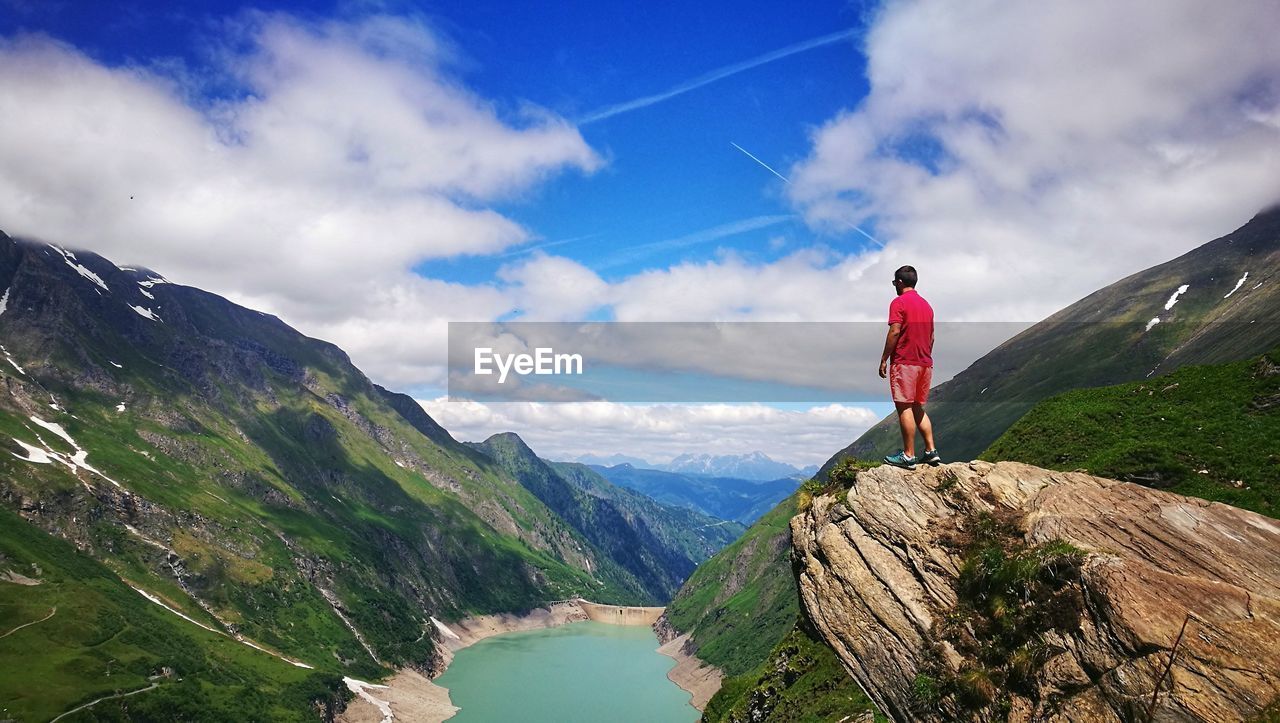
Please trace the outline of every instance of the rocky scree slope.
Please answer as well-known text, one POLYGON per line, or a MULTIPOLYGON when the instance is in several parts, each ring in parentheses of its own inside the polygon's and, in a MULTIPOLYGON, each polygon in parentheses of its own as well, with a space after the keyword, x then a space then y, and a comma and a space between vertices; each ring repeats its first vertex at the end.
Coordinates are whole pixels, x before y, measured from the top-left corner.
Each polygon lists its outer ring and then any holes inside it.
POLYGON ((1069 721, 1170 720, 1228 721, 1250 719, 1280 696, 1280 525, 1275 520, 1228 506, 1078 473, 1056 472, 1013 462, 972 462, 910 472, 886 466, 859 472, 848 492, 815 497, 810 508, 790 521, 800 593, 807 615, 880 709, 898 720, 996 719, 1069 721))

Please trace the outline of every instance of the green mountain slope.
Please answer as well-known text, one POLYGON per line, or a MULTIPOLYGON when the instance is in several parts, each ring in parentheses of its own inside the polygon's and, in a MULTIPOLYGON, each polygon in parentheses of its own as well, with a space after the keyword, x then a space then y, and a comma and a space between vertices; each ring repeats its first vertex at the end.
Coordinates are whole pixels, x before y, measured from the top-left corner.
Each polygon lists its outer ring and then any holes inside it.
POLYGON ((631 527, 646 527, 662 546, 678 555, 681 560, 679 568, 685 578, 698 565, 741 536, 746 527, 740 523, 721 519, 688 508, 664 504, 648 496, 627 488, 615 485, 587 465, 567 462, 551 462, 551 466, 556 473, 591 496, 608 501, 622 514, 631 527))
POLYGON ((1158 378, 1116 386, 1071 391, 1039 403, 984 452, 983 459, 1021 461, 1051 469, 1085 469, 1094 475, 1133 481, 1280 517, 1280 352, 1279 348, 1256 359, 1220 365, 1188 366, 1158 378))
POLYGON ((490 459, 454 440, 409 399, 373 385, 336 346, 305 337, 278 320, 196 289, 171 284, 149 271, 119 268, 99 256, 0 236, 0 379, 8 393, 0 397, 0 500, 29 524, 67 540, 116 574, 216 630, 233 632, 327 672, 372 677, 404 664, 430 670, 439 663, 429 618, 454 619, 467 614, 519 610, 580 594, 618 600, 638 594, 639 586, 599 581, 593 572, 618 565, 490 459))
POLYGON ((592 598, 600 601, 630 604, 661 604, 669 600, 699 561, 731 539, 732 531, 720 529, 722 521, 702 516, 693 517, 681 511, 640 503, 637 496, 613 485, 583 465, 550 463, 540 459, 516 434, 503 433, 471 446, 489 457, 583 537, 601 564, 593 571, 599 579, 614 585, 617 591, 603 589, 592 598), (680 524, 696 523, 694 528, 680 531, 680 524), (690 548, 697 548, 697 552, 690 556, 690 548))
POLYGON ((802 618, 773 649, 755 673, 727 679, 720 692, 709 701, 702 718, 707 723, 722 721, 733 723, 788 723, 804 721, 836 721, 855 720, 867 712, 875 713, 875 706, 844 668, 840 660, 812 626, 802 618))
POLYGON ((341 678, 331 673, 305 669, 179 618, 130 588, 109 569, 77 551, 70 543, 45 533, 8 510, 0 508, 0 671, 0 700, 7 720, 49 720, 63 712, 102 697, 142 690, 146 692, 93 705, 93 717, 102 720, 245 720, 265 717, 280 721, 315 720, 317 711, 333 711, 340 700, 341 678))
POLYGON ((666 610, 666 619, 677 632, 690 634, 697 656, 722 670, 729 676, 743 675, 757 667, 794 624, 799 612, 798 592, 790 561, 790 540, 789 521, 796 511, 795 495, 782 502, 753 525, 737 540, 698 567, 681 588, 666 610))
MULTIPOLYGON (((698 568, 666 609, 665 620, 677 633, 689 633, 695 656, 721 669, 727 676, 704 710, 704 721, 793 721, 838 720, 874 709, 869 701, 804 618, 791 559, 790 519, 821 485, 811 481, 764 516, 739 539, 698 568)), ((843 481, 853 472, 851 467, 834 475, 843 481)))
MULTIPOLYGON (((1070 389, 1111 385, 1166 373, 1184 365, 1236 361, 1260 354, 1280 344, 1280 210, 1280 206, 1259 214, 1241 228, 1173 260, 1142 271, 1095 292, 1009 340, 933 391, 929 408, 944 456, 951 460, 973 459, 1038 401, 1070 389)), ((876 459, 899 448, 901 442, 894 419, 886 418, 831 460, 819 474, 825 474, 836 459, 845 456, 876 459)))

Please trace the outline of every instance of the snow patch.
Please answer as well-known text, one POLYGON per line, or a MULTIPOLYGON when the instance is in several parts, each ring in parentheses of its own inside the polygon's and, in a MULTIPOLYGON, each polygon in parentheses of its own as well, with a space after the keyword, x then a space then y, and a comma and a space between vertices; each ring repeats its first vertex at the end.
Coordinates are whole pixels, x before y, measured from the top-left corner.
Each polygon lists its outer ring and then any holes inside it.
MULTIPOLYGON (((61 425, 53 422, 48 422, 33 415, 28 418, 42 428, 56 435, 65 441, 76 451, 70 455, 55 451, 37 434, 37 439, 43 447, 43 454, 47 458, 65 465, 74 472, 79 468, 97 475, 121 489, 122 485, 87 463, 87 450, 80 447, 61 425)), ((31 448, 26 443, 16 440, 25 448, 31 448)), ((39 461, 28 457, 27 461, 39 461)))
POLYGON ((162 277, 152 276, 145 280, 137 282, 140 287, 149 288, 156 285, 166 284, 171 283, 162 277))
POLYGON ((1183 284, 1174 292, 1164 306, 1165 311, 1172 309, 1174 305, 1178 302, 1179 298, 1182 294, 1186 293, 1189 288, 1189 284, 1183 284))
POLYGON ((120 364, 113 361, 108 360, 111 365, 117 368, 123 368, 123 365, 120 364))
POLYGON ((80 449, 74 440, 60 424, 43 420, 35 416, 29 417, 33 422, 56 435, 78 450, 80 449))
POLYGON ((206 630, 216 633, 221 633, 221 632, 209 626, 190 617, 178 610, 168 605, 157 596, 134 586, 129 586, 147 599, 160 606, 172 613, 206 630))
POLYGON ((314 669, 313 666, 290 659, 265 648, 257 644, 251 640, 238 635, 234 638, 248 646, 278 658, 295 666, 301 668, 310 669, 314 669))
POLYGON ((177 556, 176 552, 167 546, 149 537, 138 530, 130 524, 125 523, 124 526, 128 532, 138 537, 146 543, 163 551, 172 555, 177 556))
POLYGON ((1242 277, 1238 280, 1236 284, 1231 291, 1230 291, 1222 298, 1227 299, 1243 286, 1248 277, 1249 273, 1246 271, 1242 277))
POLYGON ((1159 317, 1155 317, 1148 321, 1144 329, 1144 332, 1149 331, 1157 324, 1161 322, 1159 317))
POLYGON ((53 244, 47 245, 61 255, 65 263, 83 277, 89 280, 102 289, 109 291, 108 287, 102 279, 95 273, 88 269, 78 262, 74 253, 65 250, 53 244))
POLYGON ((27 453, 26 457, 13 453, 13 456, 24 461, 40 464, 50 464, 53 460, 43 448, 32 446, 18 439, 14 438, 12 440, 22 447, 27 453))
POLYGON ((125 412, 126 408, 125 404, 122 402, 116 406, 116 411, 119 412, 125 412))
MULTIPOLYGON (((238 634, 230 635, 222 631, 218 630, 192 618, 168 605, 155 595, 130 584, 129 586, 147 599, 189 622, 216 634, 231 637, 236 641, 289 663, 297 667, 307 669, 314 669, 313 666, 288 658, 280 654, 267 649, 238 634)), ((130 532, 137 534, 145 540, 156 544, 131 527, 126 525, 130 532)), ((168 549, 161 545, 161 549, 168 549)))
POLYGON ((159 316, 154 313, 151 309, 145 307, 134 305, 129 305, 131 309, 141 316, 153 321, 162 321, 159 316))
POLYGON ((387 689, 389 686, 372 684, 349 677, 343 677, 344 682, 351 692, 373 705, 382 713, 383 717, 380 723, 391 723, 394 718, 389 702, 376 698, 367 691, 371 689, 387 689))
POLYGON ((0 344, 0 352, 3 352, 8 362, 21 374, 26 375, 25 371, 12 357, 4 346, 0 344))
POLYGON ((154 300, 156 297, 144 288, 140 288, 139 290, 143 295, 149 299, 154 300))
POLYGON ((455 640, 461 640, 460 636, 458 635, 448 627, 434 617, 430 617, 430 620, 440 633, 447 638, 455 640))
POLYGON ((5 290, 3 296, 0 296, 0 314, 3 314, 7 310, 7 306, 10 293, 11 287, 5 290))

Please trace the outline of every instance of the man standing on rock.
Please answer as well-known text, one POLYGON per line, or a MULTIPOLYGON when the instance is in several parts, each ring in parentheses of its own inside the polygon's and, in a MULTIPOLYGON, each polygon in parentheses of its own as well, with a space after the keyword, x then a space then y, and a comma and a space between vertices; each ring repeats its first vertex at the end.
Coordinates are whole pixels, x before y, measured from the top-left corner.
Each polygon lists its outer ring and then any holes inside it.
POLYGON ((884 457, 884 463, 913 470, 918 461, 936 466, 942 462, 935 447, 930 419, 924 409, 931 384, 934 325, 932 307, 914 290, 919 277, 913 266, 903 266, 895 272, 893 283, 898 295, 889 305, 889 328, 879 369, 880 378, 889 378, 891 394, 896 408, 903 441, 903 450, 898 454, 884 457), (925 450, 918 459, 915 455, 915 439, 917 428, 924 438, 925 450))

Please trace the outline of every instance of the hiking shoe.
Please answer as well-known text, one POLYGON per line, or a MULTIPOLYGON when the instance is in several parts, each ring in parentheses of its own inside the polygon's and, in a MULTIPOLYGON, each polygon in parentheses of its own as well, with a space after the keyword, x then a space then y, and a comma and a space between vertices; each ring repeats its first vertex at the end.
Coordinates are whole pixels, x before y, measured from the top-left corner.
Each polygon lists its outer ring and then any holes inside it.
POLYGON ((904 450, 895 455, 883 457, 883 463, 910 470, 914 470, 916 460, 914 457, 906 455, 904 450))
POLYGON ((937 449, 924 451, 919 459, 920 462, 928 464, 932 466, 939 466, 942 462, 937 449))

